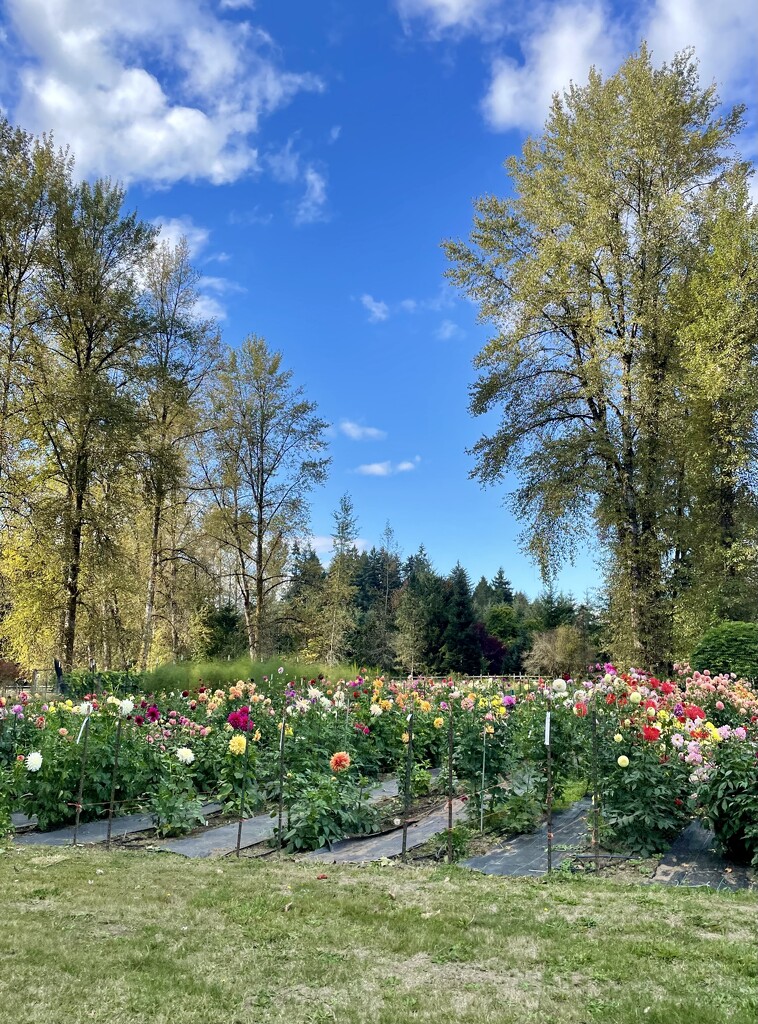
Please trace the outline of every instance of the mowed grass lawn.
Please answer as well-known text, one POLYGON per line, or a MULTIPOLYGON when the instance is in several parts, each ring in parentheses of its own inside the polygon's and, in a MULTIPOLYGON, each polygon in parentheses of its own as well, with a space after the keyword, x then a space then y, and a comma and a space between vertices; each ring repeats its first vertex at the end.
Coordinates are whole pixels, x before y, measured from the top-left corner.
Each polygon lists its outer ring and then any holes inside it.
POLYGON ((46 849, 0 852, 0 1020, 5 1024, 123 1024, 250 1024, 254 1022, 396 1024, 408 1021, 441 1024, 549 1024, 553 1022, 601 1022, 605 1024, 755 1024, 758 1020, 758 894, 626 885, 588 879, 516 880, 489 878, 453 868, 339 868, 269 859, 189 862, 167 854, 46 849))

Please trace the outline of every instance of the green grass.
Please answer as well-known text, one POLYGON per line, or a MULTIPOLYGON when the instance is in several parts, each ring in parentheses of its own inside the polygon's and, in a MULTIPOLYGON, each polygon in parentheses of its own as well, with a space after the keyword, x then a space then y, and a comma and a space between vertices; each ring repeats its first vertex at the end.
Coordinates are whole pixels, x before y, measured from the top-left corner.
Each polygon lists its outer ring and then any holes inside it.
POLYGON ((0 855, 0 1019, 6 1024, 257 1024, 261 1022, 367 1024, 450 1024, 602 1024, 754 1024, 758 1017, 758 894, 641 886, 633 887, 587 879, 517 880, 489 878, 454 868, 346 868, 268 859, 188 862, 167 854, 15 848, 0 855))
POLYGON ((182 662, 162 665, 142 677, 142 689, 158 692, 193 688, 201 682, 219 686, 235 682, 240 679, 247 680, 251 678, 260 683, 265 675, 274 680, 295 680, 317 678, 320 673, 333 680, 355 678, 359 670, 359 666, 351 664, 329 666, 316 664, 305 664, 281 658, 271 659, 263 663, 252 661, 247 655, 232 661, 193 662, 182 662), (286 670, 280 677, 277 671, 280 666, 286 670))

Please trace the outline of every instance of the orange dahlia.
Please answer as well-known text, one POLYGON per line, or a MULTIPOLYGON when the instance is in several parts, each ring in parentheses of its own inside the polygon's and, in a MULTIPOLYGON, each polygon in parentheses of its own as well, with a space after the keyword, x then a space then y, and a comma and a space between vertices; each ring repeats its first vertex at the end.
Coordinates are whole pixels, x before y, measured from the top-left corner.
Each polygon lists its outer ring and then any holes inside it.
POLYGON ((338 773, 349 768, 351 763, 350 755, 346 752, 337 752, 330 758, 330 765, 331 769, 334 773, 338 773))

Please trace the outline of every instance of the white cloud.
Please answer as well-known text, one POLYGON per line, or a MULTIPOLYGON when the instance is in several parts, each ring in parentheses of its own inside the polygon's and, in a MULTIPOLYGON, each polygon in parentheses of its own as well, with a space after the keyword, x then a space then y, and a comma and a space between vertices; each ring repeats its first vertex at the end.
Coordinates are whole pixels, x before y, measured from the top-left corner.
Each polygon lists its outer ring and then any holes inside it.
POLYGON ((715 80, 723 99, 730 103, 753 94, 755 83, 755 54, 758 50, 758 20, 753 5, 741 0, 651 0, 641 5, 630 2, 612 7, 608 0, 569 0, 529 5, 507 3, 503 0, 394 0, 406 30, 418 22, 433 39, 471 34, 488 44, 507 37, 521 50, 520 60, 503 54, 490 58, 490 79, 481 105, 485 119, 494 130, 537 129, 544 123, 553 93, 567 89, 571 81, 585 84, 591 64, 611 75, 628 53, 636 49, 641 39, 647 39, 657 64, 670 60, 676 52, 693 45, 700 64, 703 85, 715 80))
POLYGON ((355 472, 362 475, 383 477, 391 475, 392 471, 392 463, 389 461, 384 461, 360 465, 356 467, 355 472))
POLYGON ((369 294, 364 294, 359 298, 362 304, 369 314, 369 322, 376 323, 387 320, 389 316, 389 306, 385 302, 375 299, 369 294))
POLYGON ((205 275, 199 278, 198 283, 198 288, 204 291, 214 292, 221 295, 232 293, 243 293, 246 289, 242 286, 227 278, 205 275))
POLYGON ((419 455, 412 460, 405 460, 395 464, 390 461, 375 462, 361 465, 355 468, 355 472, 362 475, 381 477, 385 477, 400 473, 408 472, 416 469, 421 460, 419 455))
POLYGON ((330 144, 335 143, 339 138, 342 130, 340 125, 334 125, 330 130, 328 140, 330 144))
POLYGON ((207 320, 221 321, 226 319, 227 313, 225 306, 214 296, 203 292, 199 293, 194 305, 194 311, 199 318, 207 320))
POLYGON ((570 4, 551 8, 548 19, 523 39, 521 46, 525 63, 519 64, 511 58, 497 58, 492 64, 492 78, 481 105, 485 118, 494 129, 505 130, 516 127, 531 130, 543 124, 554 92, 567 88, 572 80, 578 83, 585 83, 591 64, 613 69, 621 58, 622 49, 615 26, 610 24, 601 4, 570 4))
POLYGON ((433 38, 452 31, 458 33, 473 32, 490 34, 499 30, 499 19, 496 15, 500 0, 396 0, 396 8, 408 31, 408 23, 413 19, 420 19, 424 21, 433 38))
MULTIPOLYGON (((332 535, 315 535, 305 539, 310 545, 316 554, 321 557, 323 561, 329 561, 333 552, 334 543, 332 535)), ((369 542, 363 538, 357 538, 355 542, 355 546, 360 553, 369 549, 369 542)))
POLYGON ((386 432, 380 429, 373 427, 360 425, 352 421, 346 420, 342 420, 339 426, 341 432, 351 439, 356 441, 369 440, 382 440, 386 438, 386 432))
POLYGON ((439 326, 434 335, 441 341, 447 341, 462 337, 464 333, 460 327, 451 320, 445 319, 439 326))
POLYGON ((307 166, 304 173, 305 192, 296 207, 294 219, 296 224, 301 225, 313 223, 326 219, 325 207, 327 200, 326 178, 312 166, 307 166))
POLYGON ((694 46, 701 68, 701 78, 704 84, 714 80, 725 94, 737 93, 745 98, 755 92, 755 56, 758 51, 758 16, 753 5, 742 0, 658 0, 651 10, 649 22, 643 33, 653 51, 656 61, 669 60, 674 53, 688 46, 694 46))
POLYGON ((167 217, 159 216, 151 222, 160 228, 160 240, 167 242, 170 246, 175 247, 183 236, 186 239, 190 256, 193 260, 207 245, 210 235, 209 229, 195 224, 191 217, 185 215, 178 217, 167 217))
POLYGON ((214 183, 231 182, 259 168, 259 156, 254 140, 263 117, 290 101, 298 92, 323 88, 317 76, 284 71, 269 37, 246 20, 228 20, 201 0, 130 0, 129 4, 107 0, 7 0, 7 16, 14 36, 7 47, 19 69, 14 117, 32 131, 54 130, 57 141, 71 145, 80 174, 111 174, 128 182, 141 179, 164 187, 182 179, 206 179, 214 183))
POLYGON ((221 9, 235 10, 248 9, 253 9, 255 6, 255 0, 220 0, 220 5, 221 9))
POLYGON ((307 538, 307 541, 313 549, 317 555, 322 555, 330 553, 333 547, 333 538, 329 535, 315 535, 307 538))

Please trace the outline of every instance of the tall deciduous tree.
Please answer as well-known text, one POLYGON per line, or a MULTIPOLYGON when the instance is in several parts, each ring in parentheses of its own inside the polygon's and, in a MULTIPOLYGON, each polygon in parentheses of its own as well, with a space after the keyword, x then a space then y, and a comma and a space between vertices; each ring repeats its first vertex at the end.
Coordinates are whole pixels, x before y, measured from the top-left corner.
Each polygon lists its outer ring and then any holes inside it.
MULTIPOLYGON (((471 242, 447 242, 453 281, 480 304, 480 318, 495 330, 476 362, 481 374, 472 389, 471 408, 475 415, 501 410, 500 426, 474 446, 477 478, 492 484, 514 469, 522 481, 514 506, 525 520, 529 545, 546 573, 593 527, 607 551, 614 594, 616 654, 652 667, 666 661, 672 650, 672 567, 682 544, 692 562, 700 557, 687 521, 700 512, 687 469, 694 457, 692 432, 681 427, 693 409, 688 381, 694 310, 686 298, 715 243, 721 209, 731 204, 733 222, 754 239, 751 249, 740 254, 732 288, 721 289, 719 321, 710 343, 721 367, 744 358, 751 384, 744 431, 731 441, 729 457, 716 446, 710 480, 723 475, 726 461, 739 465, 752 438, 756 404, 755 319, 739 331, 746 292, 755 296, 755 229, 744 194, 748 167, 734 158, 733 141, 743 124, 741 108, 720 117, 715 87, 700 88, 695 58, 687 51, 656 69, 645 46, 606 81, 593 69, 586 84, 554 98, 542 137, 526 141, 521 158, 508 160, 513 197, 478 199, 471 242)), ((725 436, 719 421, 718 399, 702 390, 698 398, 716 435, 725 436)))
POLYGON ((330 460, 324 456, 326 422, 318 417, 315 404, 305 398, 303 389, 293 383, 293 372, 282 368, 282 353, 272 352, 262 338, 253 335, 245 339, 238 350, 230 349, 210 395, 209 430, 201 447, 203 484, 213 503, 212 528, 219 543, 233 556, 233 571, 245 617, 251 658, 259 658, 266 650, 276 594, 289 579, 289 554, 292 543, 306 532, 308 517, 307 495, 313 487, 325 481, 330 460))
POLYGON ((218 361, 218 331, 216 325, 198 313, 198 274, 190 264, 187 240, 182 238, 176 247, 161 242, 147 260, 144 275, 145 308, 151 320, 143 349, 141 371, 144 378, 144 391, 142 404, 143 476, 150 526, 149 555, 144 618, 141 642, 140 667, 144 671, 149 661, 154 631, 156 592, 161 574, 174 560, 197 558, 192 553, 168 543, 169 535, 163 526, 167 503, 186 503, 192 441, 203 428, 200 397, 218 361))
POLYGON ((25 450, 24 354, 45 310, 38 300, 39 273, 44 249, 49 236, 54 210, 53 196, 61 187, 70 173, 70 162, 65 153, 56 152, 50 139, 37 139, 0 116, 0 490, 3 511, 11 501, 14 488, 9 478, 19 453, 25 450))
MULTIPOLYGON (((61 626, 61 660, 68 669, 74 665, 77 617, 82 598, 81 573, 85 535, 99 533, 102 541, 112 537, 116 527, 115 480, 132 447, 137 423, 134 386, 140 347, 150 324, 139 301, 138 272, 154 243, 156 230, 123 211, 124 191, 104 179, 91 185, 62 183, 55 196, 55 210, 41 271, 40 300, 45 319, 43 329, 36 337, 29 394, 33 408, 34 430, 48 461, 43 468, 45 500, 52 505, 59 524, 63 585, 63 604, 61 626)), ((111 614, 118 619, 118 604, 111 602, 111 614)))

